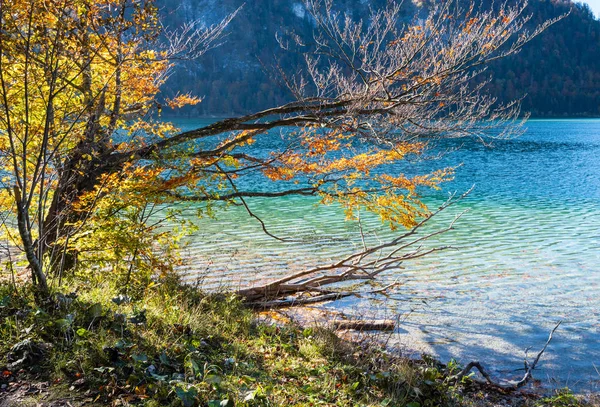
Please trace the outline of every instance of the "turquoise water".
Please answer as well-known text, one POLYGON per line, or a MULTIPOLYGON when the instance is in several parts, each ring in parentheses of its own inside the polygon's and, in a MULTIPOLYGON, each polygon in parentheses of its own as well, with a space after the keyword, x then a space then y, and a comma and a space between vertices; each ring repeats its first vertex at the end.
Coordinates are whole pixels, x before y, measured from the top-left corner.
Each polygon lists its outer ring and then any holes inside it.
MULTIPOLYGON (((389 298, 349 298, 326 306, 342 308, 349 313, 398 317, 402 322, 390 341, 407 354, 425 352, 446 360, 454 357, 466 362, 474 358, 491 367, 499 376, 513 378, 520 376, 525 348, 531 347, 531 355, 546 342, 548 333, 559 320, 564 321, 534 376, 548 386, 568 386, 582 391, 597 390, 600 381, 600 307, 600 120, 532 120, 527 125, 527 133, 518 139, 498 141, 490 148, 476 142, 464 141, 461 149, 440 159, 419 164, 421 170, 462 164, 454 181, 445 185, 443 191, 427 193, 428 202, 439 202, 450 192, 463 192, 475 184, 475 189, 468 198, 449 210, 432 227, 444 225, 457 213, 468 210, 453 231, 440 237, 429 245, 448 244, 460 246, 460 250, 440 253, 406 264, 404 269, 382 276, 382 282, 403 282, 389 298)), ((268 200, 256 199, 248 201, 254 212, 266 220, 270 231, 284 237, 293 237, 303 243, 282 243, 264 236, 258 223, 248 217, 242 208, 231 208, 219 214, 217 220, 201 220, 199 232, 190 237, 186 253, 190 263, 180 271, 187 281, 200 281, 209 288, 245 286, 348 254, 360 245, 357 223, 346 222, 339 208, 316 206, 313 198, 288 197, 268 200)), ((363 226, 371 243, 390 234, 376 219, 364 217, 363 226)), ((186 128, 195 127, 204 123, 188 121, 179 124, 186 128)), ((269 151, 269 144, 258 144, 258 153, 269 151)), ((254 181, 246 184, 246 188, 260 188, 254 181)))

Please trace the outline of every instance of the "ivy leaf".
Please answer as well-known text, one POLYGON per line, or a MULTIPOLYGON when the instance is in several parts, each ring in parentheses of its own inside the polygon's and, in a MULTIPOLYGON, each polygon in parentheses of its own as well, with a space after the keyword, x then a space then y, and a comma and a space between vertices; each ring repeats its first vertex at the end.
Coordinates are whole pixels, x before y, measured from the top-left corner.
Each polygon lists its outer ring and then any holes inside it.
POLYGON ((146 309, 137 312, 134 312, 133 316, 129 319, 130 322, 137 325, 146 323, 147 319, 146 314, 146 309))
POLYGON ((99 303, 95 303, 89 308, 90 314, 92 317, 93 318, 98 318, 102 316, 102 305, 99 303))
POLYGON ((177 395, 182 402, 185 407, 193 407, 196 403, 196 399, 198 392, 195 387, 190 387, 187 391, 180 387, 176 387, 175 391, 177 395))
POLYGON ((157 381, 162 382, 166 381, 168 377, 167 375, 159 375, 154 373, 150 373, 150 376, 157 381))
POLYGON ((136 362, 146 362, 148 361, 148 357, 146 354, 140 353, 142 354, 136 354, 132 355, 132 359, 136 362))

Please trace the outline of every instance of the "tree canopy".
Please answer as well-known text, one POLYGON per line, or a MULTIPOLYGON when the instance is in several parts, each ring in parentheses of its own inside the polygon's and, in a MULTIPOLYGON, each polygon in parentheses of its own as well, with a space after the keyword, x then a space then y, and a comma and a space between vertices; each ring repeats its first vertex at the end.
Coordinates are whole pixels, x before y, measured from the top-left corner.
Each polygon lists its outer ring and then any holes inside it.
MULTIPOLYGON (((208 211, 214 202, 241 204, 269 232, 263 220, 256 218, 245 198, 290 195, 316 195, 326 204, 336 202, 345 208, 349 217, 362 208, 378 214, 390 227, 417 227, 431 214, 419 197, 420 187, 434 187, 452 176, 452 168, 411 176, 398 165, 420 156, 438 138, 503 136, 519 130, 520 101, 500 103, 486 92, 486 81, 474 83, 488 64, 514 54, 556 20, 547 20, 531 32, 523 29, 529 18, 523 15, 524 6, 507 6, 488 11, 460 7, 451 1, 437 5, 426 18, 399 25, 401 9, 396 3, 375 11, 364 21, 336 11, 329 0, 310 0, 305 4, 316 25, 309 38, 291 32, 278 36, 281 47, 302 56, 302 63, 291 72, 279 71, 280 78, 295 100, 259 112, 214 122, 207 126, 183 132, 157 116, 165 105, 174 108, 201 103, 200 99, 186 92, 165 99, 160 92, 176 61, 199 58, 215 44, 236 13, 209 27, 192 22, 173 31, 163 28, 153 1, 107 0, 11 0, 0 3, 0 164, 3 174, 0 201, 3 217, 2 233, 9 253, 19 248, 41 293, 49 292, 48 280, 60 282, 65 271, 82 269, 119 274, 127 288, 133 275, 164 274, 176 265, 174 231, 159 227, 166 218, 177 219, 177 209, 186 204, 208 211), (277 131, 282 142, 265 155, 255 154, 251 144, 270 138, 277 131), (281 185, 276 192, 248 186, 243 180, 250 176, 281 185)), ((386 263, 372 262, 353 271, 374 274, 404 261, 397 244, 378 248, 389 250, 386 263)), ((370 249, 356 260, 374 253, 370 249)))

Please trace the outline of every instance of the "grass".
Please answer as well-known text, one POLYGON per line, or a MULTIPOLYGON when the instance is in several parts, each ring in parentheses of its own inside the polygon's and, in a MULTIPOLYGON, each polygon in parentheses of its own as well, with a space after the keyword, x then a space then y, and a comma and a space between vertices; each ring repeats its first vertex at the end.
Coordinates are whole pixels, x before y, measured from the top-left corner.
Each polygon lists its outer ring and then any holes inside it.
MULTIPOLYGON (((7 285, 0 286, 0 354, 7 356, 0 363, 0 383, 9 385, 20 380, 48 381, 54 398, 61 398, 66 393, 75 402, 100 405, 195 406, 223 407, 230 406, 467 406, 488 405, 486 390, 467 381, 457 386, 451 385, 446 378, 458 366, 444 366, 431 359, 409 361, 394 356, 375 346, 364 346, 344 341, 327 329, 303 328, 292 324, 276 325, 257 322, 255 313, 245 308, 234 296, 205 294, 172 280, 153 286, 136 300, 121 296, 107 284, 90 287, 74 285, 60 289, 62 293, 77 292, 81 294, 55 294, 53 303, 42 308, 36 305, 27 287, 20 287, 19 294, 7 285), (25 351, 15 351, 15 344, 24 345, 25 351), (17 359, 25 359, 14 366, 9 364, 17 359)), ((583 406, 570 393, 561 393, 552 398, 538 400, 527 397, 518 400, 524 405, 583 406)))

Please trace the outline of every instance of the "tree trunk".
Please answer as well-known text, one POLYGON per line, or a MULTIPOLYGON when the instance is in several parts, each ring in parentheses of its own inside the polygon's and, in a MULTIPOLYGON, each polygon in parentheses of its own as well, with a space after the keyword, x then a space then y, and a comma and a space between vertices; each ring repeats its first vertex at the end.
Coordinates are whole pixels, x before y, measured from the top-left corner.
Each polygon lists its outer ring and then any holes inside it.
POLYGON ((95 208, 88 208, 89 211, 81 212, 75 212, 72 207, 83 195, 94 190, 103 174, 114 172, 115 168, 104 165, 107 161, 102 154, 99 158, 90 161, 82 158, 83 153, 78 152, 70 159, 61 174, 58 185, 43 225, 43 234, 40 239, 43 255, 49 256, 52 272, 56 275, 72 269, 76 264, 76 253, 70 252, 64 243, 56 243, 62 238, 69 237, 74 231, 70 225, 84 219, 95 208))
POLYGON ((45 299, 49 294, 49 290, 46 276, 39 258, 36 254, 36 246, 32 239, 29 226, 27 208, 23 206, 23 203, 21 197, 21 192, 18 187, 14 187, 14 193, 17 206, 17 221, 19 233, 24 247, 26 256, 32 273, 32 280, 39 292, 45 299))

